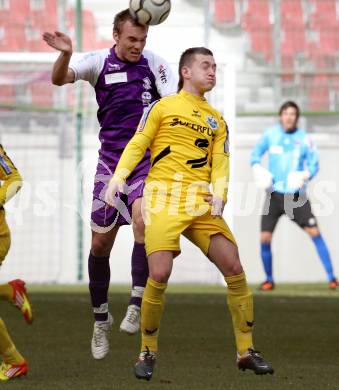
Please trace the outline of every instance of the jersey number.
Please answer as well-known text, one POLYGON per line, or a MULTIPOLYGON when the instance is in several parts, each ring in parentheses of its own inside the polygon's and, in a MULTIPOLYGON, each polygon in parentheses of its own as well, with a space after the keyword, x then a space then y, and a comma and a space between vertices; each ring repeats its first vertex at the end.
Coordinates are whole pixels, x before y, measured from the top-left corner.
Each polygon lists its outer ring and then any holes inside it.
MULTIPOLYGON (((188 160, 187 159, 186 164, 191 165, 191 168, 198 168, 202 167, 206 165, 208 161, 208 154, 207 152, 203 158, 188 160)), ((209 141, 205 139, 199 139, 199 138, 195 140, 195 146, 199 147, 201 149, 205 152, 209 145, 209 141)))

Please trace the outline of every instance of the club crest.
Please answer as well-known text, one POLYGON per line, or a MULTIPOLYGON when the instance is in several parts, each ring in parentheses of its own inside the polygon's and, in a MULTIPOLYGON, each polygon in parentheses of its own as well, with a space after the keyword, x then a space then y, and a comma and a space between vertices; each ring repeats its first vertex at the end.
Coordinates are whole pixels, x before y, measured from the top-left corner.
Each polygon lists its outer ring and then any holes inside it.
POLYGON ((206 122, 212 129, 213 130, 217 130, 219 126, 218 127, 218 123, 216 119, 212 116, 208 116, 206 120, 206 122))

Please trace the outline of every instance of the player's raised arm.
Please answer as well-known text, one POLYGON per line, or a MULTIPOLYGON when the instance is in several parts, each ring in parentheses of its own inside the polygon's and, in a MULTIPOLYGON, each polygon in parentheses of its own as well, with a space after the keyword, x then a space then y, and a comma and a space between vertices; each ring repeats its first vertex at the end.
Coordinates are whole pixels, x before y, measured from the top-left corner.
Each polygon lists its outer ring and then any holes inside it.
POLYGON ((123 188, 126 180, 131 173, 140 161, 151 144, 157 132, 161 122, 160 101, 156 101, 146 109, 142 117, 136 132, 132 139, 128 143, 119 161, 114 174, 109 183, 105 196, 105 201, 110 205, 114 206, 115 195, 119 192, 123 192, 123 188))
POLYGON ((52 73, 52 80, 53 84, 61 86, 65 84, 74 82, 75 78, 75 75, 73 70, 69 68, 70 61, 73 51, 72 46, 72 42, 69 36, 58 31, 53 33, 47 32, 43 33, 43 40, 51 47, 61 52, 54 65, 52 73))
POLYGON ((12 162, 5 152, 2 146, 0 144, 0 179, 2 182, 0 189, 0 205, 1 207, 19 191, 22 186, 22 179, 20 174, 17 169, 12 162))

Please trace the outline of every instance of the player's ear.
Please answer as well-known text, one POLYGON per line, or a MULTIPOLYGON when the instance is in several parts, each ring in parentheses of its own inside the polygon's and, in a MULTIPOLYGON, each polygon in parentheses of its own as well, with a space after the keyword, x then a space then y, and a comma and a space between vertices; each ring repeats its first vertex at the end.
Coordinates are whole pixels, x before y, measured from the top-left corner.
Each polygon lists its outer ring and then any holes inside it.
POLYGON ((181 70, 182 75, 184 79, 189 79, 191 76, 191 71, 189 67, 187 66, 183 66, 181 70))
POLYGON ((118 42, 119 38, 119 33, 117 31, 113 30, 113 39, 115 42, 116 44, 118 42))

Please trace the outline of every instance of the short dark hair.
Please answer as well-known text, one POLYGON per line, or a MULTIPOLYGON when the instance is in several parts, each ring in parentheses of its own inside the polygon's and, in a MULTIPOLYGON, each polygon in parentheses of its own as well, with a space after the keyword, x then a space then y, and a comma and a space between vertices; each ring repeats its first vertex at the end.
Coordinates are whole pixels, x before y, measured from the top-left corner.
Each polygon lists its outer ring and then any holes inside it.
POLYGON ((287 109, 291 107, 295 109, 296 111, 296 120, 298 120, 300 115, 300 109, 298 105, 293 101, 286 101, 286 102, 282 104, 279 110, 279 116, 287 109))
POLYGON ((113 31, 119 34, 121 31, 122 26, 125 22, 129 21, 135 26, 147 28, 146 26, 142 25, 135 20, 131 14, 130 15, 129 9, 126 9, 116 14, 114 18, 113 25, 113 31))
POLYGON ((179 62, 179 66, 178 70, 179 74, 178 91, 182 89, 184 82, 181 71, 184 66, 190 66, 192 63, 196 54, 199 54, 213 56, 213 52, 207 48, 203 47, 193 47, 184 51, 181 56, 179 62))

